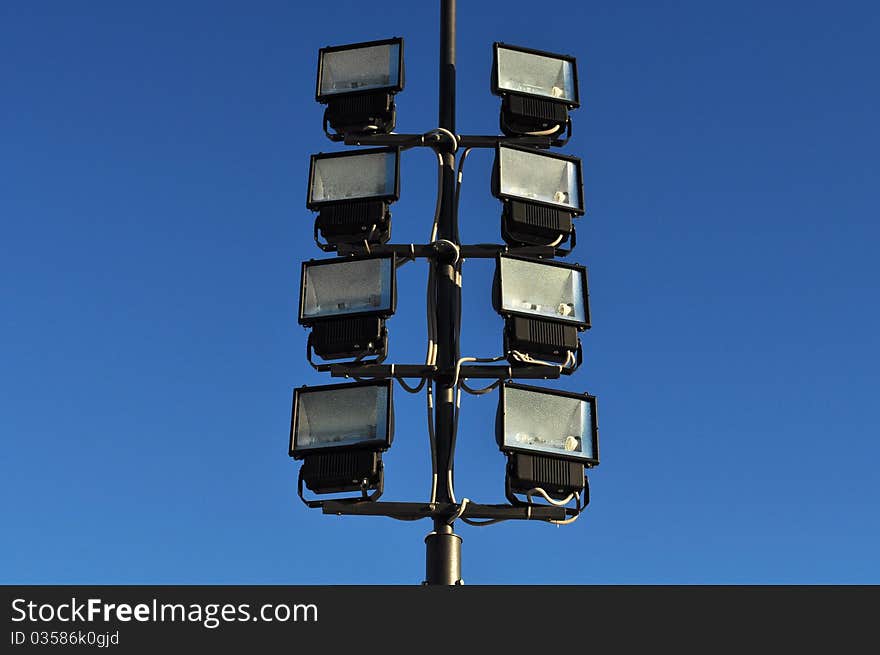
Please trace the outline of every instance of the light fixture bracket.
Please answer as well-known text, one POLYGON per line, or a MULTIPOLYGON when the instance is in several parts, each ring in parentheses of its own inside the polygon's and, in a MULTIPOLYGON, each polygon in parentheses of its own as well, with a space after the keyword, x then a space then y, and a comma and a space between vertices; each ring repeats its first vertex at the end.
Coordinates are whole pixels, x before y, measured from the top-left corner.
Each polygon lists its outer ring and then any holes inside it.
POLYGON ((305 457, 299 472, 297 488, 300 499, 310 508, 321 508, 324 501, 307 499, 304 494, 304 486, 316 494, 342 493, 359 491, 361 495, 350 498, 335 498, 336 501, 377 501, 384 491, 384 468, 381 452, 362 450, 315 454, 305 457))
POLYGON ((586 487, 585 464, 581 462, 539 455, 520 453, 510 453, 508 457, 507 474, 505 484, 506 497, 512 504, 527 504, 517 498, 515 494, 526 494, 537 487, 543 489, 548 496, 556 500, 562 500, 574 493, 581 493, 586 487))
POLYGON ((358 201, 334 203, 322 206, 315 221, 315 229, 325 240, 327 244, 319 244, 324 252, 337 251, 340 245, 366 244, 371 245, 380 245, 389 242, 391 231, 391 214, 387 201, 377 200, 358 201))
POLYGON ((371 135, 391 133, 396 125, 396 106, 391 93, 384 92, 349 95, 341 95, 328 100, 324 115, 324 132, 333 141, 343 141, 347 138, 353 138, 371 135), (335 131, 330 133, 328 126, 335 131))
POLYGON ((325 360, 333 360, 352 357, 376 356, 378 361, 382 361, 387 353, 388 335, 384 319, 378 316, 344 316, 337 318, 320 320, 313 323, 309 341, 310 346, 318 356, 325 360))

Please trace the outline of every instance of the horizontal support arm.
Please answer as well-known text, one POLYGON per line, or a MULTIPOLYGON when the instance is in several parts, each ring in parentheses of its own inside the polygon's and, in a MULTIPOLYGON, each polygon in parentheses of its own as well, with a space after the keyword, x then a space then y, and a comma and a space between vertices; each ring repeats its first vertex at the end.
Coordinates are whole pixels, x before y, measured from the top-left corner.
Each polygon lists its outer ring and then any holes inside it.
MULTIPOLYGON (((443 371, 436 366, 420 365, 404 365, 343 363, 318 365, 318 371, 329 371, 332 377, 382 379, 398 378, 452 378, 455 371, 443 371)), ((533 366, 483 365, 471 365, 465 364, 459 368, 459 378, 472 379, 496 379, 500 380, 515 379, 558 379, 560 375, 560 367, 539 365, 533 366)))
POLYGON ((345 145, 364 146, 381 146, 404 147, 431 146, 435 145, 439 139, 432 138, 435 135, 413 134, 378 134, 376 135, 346 135, 344 141, 345 145))
MULTIPOLYGON (((344 140, 345 145, 360 146, 388 146, 405 148, 422 146, 433 147, 442 141, 444 137, 437 133, 430 132, 426 134, 399 134, 347 135, 344 140)), ((512 137, 497 135, 456 135, 458 148, 487 148, 492 149, 502 144, 529 146, 540 148, 550 148, 554 140, 550 137, 532 136, 512 137)))
MULTIPOLYGON (((384 516, 404 520, 415 520, 427 518, 448 518, 458 515, 459 505, 450 503, 427 503, 351 501, 323 501, 322 512, 326 514, 339 515, 384 516)), ((564 520, 567 514, 565 508, 541 505, 525 506, 501 505, 486 505, 468 502, 459 518, 482 520, 564 520)))
POLYGON ((469 379, 498 379, 502 380, 515 378, 524 379, 560 379, 560 367, 542 365, 528 366, 480 365, 461 365, 459 377, 469 379))
POLYGON ((493 149, 501 144, 528 146, 540 148, 550 148, 553 140, 549 137, 532 136, 512 137, 504 136, 458 135, 458 144, 460 148, 488 148, 493 149))
MULTIPOLYGON (((550 258, 554 256, 555 250, 554 246, 534 246, 512 247, 496 244, 459 245, 460 254, 463 259, 474 258, 495 258, 499 253, 541 258, 550 258)), ((393 253, 400 257, 433 258, 437 256, 438 250, 431 244, 387 244, 370 246, 369 253, 376 255, 389 255, 393 253)), ((364 246, 359 244, 338 244, 338 254, 342 256, 365 254, 366 250, 364 246)))

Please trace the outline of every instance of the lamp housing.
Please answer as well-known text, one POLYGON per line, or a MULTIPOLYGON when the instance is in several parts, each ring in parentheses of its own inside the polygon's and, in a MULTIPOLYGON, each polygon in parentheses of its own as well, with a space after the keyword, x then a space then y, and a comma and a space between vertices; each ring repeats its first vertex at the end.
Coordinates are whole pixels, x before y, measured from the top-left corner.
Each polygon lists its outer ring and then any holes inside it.
POLYGON ((569 56, 496 42, 493 47, 492 92, 502 98, 502 103, 499 121, 502 132, 509 136, 544 135, 558 135, 570 124, 569 111, 579 107, 576 58, 569 56))
POLYGON ((404 89, 404 78, 403 38, 396 38, 321 48, 319 52, 317 77, 316 100, 326 106, 324 120, 336 133, 336 138, 341 139, 348 135, 387 134, 393 130, 396 122, 396 109, 393 98, 395 94, 404 89))
POLYGON ((582 163, 579 158, 552 153, 539 152, 534 149, 498 144, 493 168, 492 193, 503 203, 502 216, 502 238, 510 245, 557 245, 566 240, 574 231, 573 218, 584 214, 582 163))
POLYGON ((374 355, 383 358, 387 351, 387 332, 384 320, 395 313, 397 299, 396 278, 396 256, 392 255, 344 257, 325 260, 310 260, 302 263, 298 323, 312 329, 310 343, 315 352, 325 360, 374 355))
POLYGON ((501 451, 508 455, 506 486, 509 492, 524 494, 541 487, 552 498, 563 498, 572 493, 583 491, 585 487, 585 467, 598 466, 598 424, 596 399, 593 395, 559 391, 507 382, 499 388, 499 401, 496 416, 496 439, 501 451))
POLYGON ((400 150, 396 148, 374 148, 359 150, 355 152, 319 153, 311 156, 306 206, 311 210, 318 212, 315 224, 316 237, 319 233, 327 243, 325 250, 335 250, 341 244, 385 244, 390 237, 391 219, 389 205, 399 199, 400 181, 400 150))
POLYGON ((294 390, 291 424, 289 455, 295 459, 302 460, 301 479, 313 493, 333 493, 381 488, 383 480, 382 453, 390 447, 393 436, 393 413, 392 380, 385 380, 312 387, 303 386, 294 390))
POLYGON ((496 261, 496 270, 493 285, 493 307, 505 319, 504 344, 505 350, 514 362, 513 353, 524 353, 528 356, 560 363, 570 362, 573 355, 579 363, 580 355, 580 344, 578 333, 589 328, 591 324, 588 289, 587 269, 583 266, 550 260, 537 260, 520 256, 499 254, 496 261))

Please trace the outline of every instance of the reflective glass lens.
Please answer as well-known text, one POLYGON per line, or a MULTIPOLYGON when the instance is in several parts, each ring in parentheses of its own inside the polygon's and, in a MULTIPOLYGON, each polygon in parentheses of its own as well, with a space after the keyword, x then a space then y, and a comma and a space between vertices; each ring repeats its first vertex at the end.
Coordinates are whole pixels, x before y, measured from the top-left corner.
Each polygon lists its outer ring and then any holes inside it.
POLYGON ((499 47, 497 53, 497 73, 498 85, 501 90, 531 94, 558 100, 577 102, 572 62, 568 60, 535 54, 499 47))
POLYGON ((389 390, 387 386, 353 386, 334 389, 300 392, 297 397, 297 403, 294 450, 349 446, 362 442, 388 439, 388 396, 389 390))
POLYGON ((396 87, 399 82, 400 44, 394 43, 328 52, 323 53, 319 96, 392 87, 396 87))
POLYGON ((557 320, 582 324, 587 322, 584 282, 581 270, 505 257, 500 257, 501 309, 513 312, 525 313, 557 320))
POLYGON ((499 151, 500 191, 502 195, 541 202, 582 211, 582 205, 578 171, 579 162, 572 161, 516 149, 501 147, 499 151))
POLYGON ((504 391, 504 446, 581 459, 595 459, 597 454, 593 452, 592 426, 593 419, 591 406, 586 400, 508 387, 504 391))
POLYGON ((393 268, 391 258, 375 258, 306 266, 303 282, 302 318, 316 318, 364 312, 389 312, 392 308, 392 282, 393 268))
POLYGON ((312 184, 309 195, 311 203, 316 203, 389 196, 395 195, 397 157, 395 152, 378 152, 365 154, 356 154, 348 156, 318 157, 314 159, 313 167, 312 184))

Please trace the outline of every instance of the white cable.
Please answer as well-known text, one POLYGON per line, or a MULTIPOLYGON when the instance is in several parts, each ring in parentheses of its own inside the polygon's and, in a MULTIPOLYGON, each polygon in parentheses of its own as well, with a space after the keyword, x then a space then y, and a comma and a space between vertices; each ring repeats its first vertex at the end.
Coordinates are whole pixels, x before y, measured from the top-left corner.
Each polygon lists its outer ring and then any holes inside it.
POLYGON ((453 525, 454 521, 460 518, 464 512, 470 500, 467 497, 463 498, 459 507, 455 514, 450 517, 448 521, 448 525, 453 525))
POLYGON ((426 306, 427 314, 426 318, 427 324, 428 340, 425 365, 432 366, 436 364, 437 352, 436 300, 434 263, 429 261, 429 269, 426 295, 427 293, 426 306))
POLYGON ((459 146, 459 141, 457 136, 449 130, 444 128, 438 127, 428 132, 427 134, 441 134, 449 137, 452 142, 453 146, 453 152, 457 151, 459 146))
POLYGON ((427 385, 426 400, 427 398, 427 415, 432 467, 432 484, 430 500, 432 504, 436 502, 436 498, 438 482, 438 477, 436 457, 436 439, 433 418, 433 382, 429 379, 427 385))
POLYGON ((580 493, 575 493, 576 505, 576 514, 572 517, 568 519, 560 520, 551 520, 547 521, 558 526, 563 525, 568 525, 572 523, 577 520, 581 513, 582 509, 580 502, 580 493))
POLYGON ((560 235, 558 238, 548 245, 548 247, 555 247, 559 245, 562 242, 566 235, 560 235))
POLYGON ((478 359, 474 357, 461 357, 457 362, 455 368, 454 376, 452 384, 454 387, 458 385, 461 364, 465 362, 474 362, 478 359))
MULTIPOLYGON (((526 132, 522 134, 529 136, 550 136, 565 129, 565 125, 563 124, 547 130, 540 131, 526 132)), ((505 126, 509 128, 509 124, 502 118, 502 122, 503 120, 505 126)))
MULTIPOLYGON (((536 359, 527 354, 517 351, 511 351, 511 356, 516 360, 528 364, 556 367, 563 371, 564 366, 559 364, 536 359)), ((567 357, 566 363, 568 363, 568 359, 567 357)))
POLYGON ((436 239, 438 230, 441 207, 443 183, 444 169, 442 154, 439 152, 435 151, 438 161, 438 188, 435 212, 429 243, 433 243, 436 239))
POLYGON ((514 359, 523 363, 535 365, 558 367, 561 373, 567 370, 571 373, 574 369, 577 361, 575 354, 571 351, 568 351, 565 362, 562 364, 536 359, 525 353, 518 351, 511 351, 510 354, 514 359))
POLYGON ((481 521, 477 521, 472 519, 464 518, 460 518, 461 521, 468 525, 476 527, 483 527, 496 524, 502 522, 506 521, 511 519, 502 518, 500 519, 490 519, 481 521))
POLYGON ((459 261, 460 257, 460 246, 449 240, 445 239, 433 239, 432 243, 440 244, 441 243, 446 245, 452 248, 455 253, 455 258, 452 263, 453 265, 459 261))
POLYGON ((535 494, 541 495, 546 501, 555 506, 562 507, 568 504, 575 497, 574 493, 569 494, 566 498, 560 501, 554 500, 547 494, 545 490, 539 487, 537 487, 525 492, 530 504, 532 501, 532 496, 535 494))
POLYGON ((524 134, 531 136, 549 136, 554 134, 560 131, 561 126, 557 126, 548 130, 528 132, 524 134))

